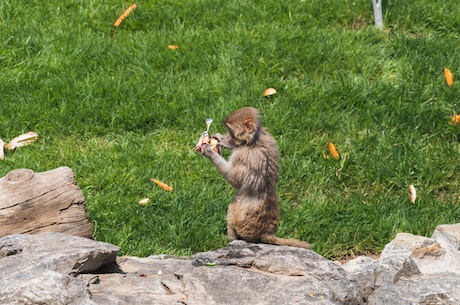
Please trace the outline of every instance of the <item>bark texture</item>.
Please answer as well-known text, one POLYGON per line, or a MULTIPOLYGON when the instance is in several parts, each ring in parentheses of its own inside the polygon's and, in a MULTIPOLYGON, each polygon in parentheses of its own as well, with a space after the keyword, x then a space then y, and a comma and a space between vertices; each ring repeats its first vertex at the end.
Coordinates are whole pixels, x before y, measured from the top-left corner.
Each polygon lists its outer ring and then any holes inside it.
POLYGON ((36 173, 29 169, 18 169, 9 173, 4 177, 0 179, 0 237, 11 234, 20 233, 59 232, 88 238, 92 237, 91 226, 87 216, 85 200, 82 192, 76 183, 73 172, 69 167, 60 167, 46 172, 36 173))

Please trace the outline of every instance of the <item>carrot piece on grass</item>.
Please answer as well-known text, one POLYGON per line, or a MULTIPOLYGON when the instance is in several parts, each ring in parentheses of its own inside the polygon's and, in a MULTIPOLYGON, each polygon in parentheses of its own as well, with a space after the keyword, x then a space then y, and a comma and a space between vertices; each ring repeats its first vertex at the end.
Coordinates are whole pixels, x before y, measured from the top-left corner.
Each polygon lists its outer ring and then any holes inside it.
POLYGON ((448 123, 451 125, 460 124, 460 114, 455 115, 457 116, 452 117, 451 121, 448 123))
POLYGON ((114 25, 116 27, 118 27, 125 18, 138 6, 134 3, 123 12, 115 22, 114 25))
POLYGON ((339 159, 339 154, 335 146, 332 142, 329 142, 329 146, 328 144, 329 150, 333 158, 338 159, 339 159))
POLYGON ((449 87, 452 87, 453 83, 453 75, 451 71, 447 68, 445 68, 444 71, 445 78, 446 82, 449 87))
POLYGON ((172 187, 156 179, 151 178, 150 180, 154 183, 156 184, 162 188, 167 191, 172 192, 172 187))

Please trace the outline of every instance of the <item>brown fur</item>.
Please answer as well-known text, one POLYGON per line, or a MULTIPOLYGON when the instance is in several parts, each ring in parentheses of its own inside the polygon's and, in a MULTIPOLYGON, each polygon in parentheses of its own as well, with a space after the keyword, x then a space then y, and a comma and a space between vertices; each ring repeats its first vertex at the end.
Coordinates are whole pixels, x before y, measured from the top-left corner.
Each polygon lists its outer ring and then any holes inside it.
POLYGON ((224 123, 229 133, 224 137, 218 134, 216 136, 219 140, 221 145, 232 150, 232 154, 228 162, 207 145, 202 148, 202 153, 211 159, 213 163, 222 175, 237 191, 228 208, 227 219, 227 227, 229 240, 240 239, 252 242, 260 242, 278 245, 283 245, 308 248, 310 244, 294 239, 285 239, 276 237, 277 228, 280 217, 276 190, 279 176, 279 158, 277 146, 275 140, 265 129, 261 123, 259 112, 256 108, 245 107, 238 110, 228 116, 224 123))

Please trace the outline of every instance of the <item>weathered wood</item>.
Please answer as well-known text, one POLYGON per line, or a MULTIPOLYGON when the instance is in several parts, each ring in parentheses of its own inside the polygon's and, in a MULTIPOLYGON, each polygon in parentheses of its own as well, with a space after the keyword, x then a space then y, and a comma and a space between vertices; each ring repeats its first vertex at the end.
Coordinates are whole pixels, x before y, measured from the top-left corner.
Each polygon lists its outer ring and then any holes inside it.
POLYGON ((18 169, 9 173, 4 177, 0 179, 0 237, 11 234, 20 233, 59 232, 79 236, 91 238, 92 233, 86 210, 86 205, 83 194, 76 183, 73 172, 69 167, 60 167, 50 171, 37 173, 29 169, 18 169))

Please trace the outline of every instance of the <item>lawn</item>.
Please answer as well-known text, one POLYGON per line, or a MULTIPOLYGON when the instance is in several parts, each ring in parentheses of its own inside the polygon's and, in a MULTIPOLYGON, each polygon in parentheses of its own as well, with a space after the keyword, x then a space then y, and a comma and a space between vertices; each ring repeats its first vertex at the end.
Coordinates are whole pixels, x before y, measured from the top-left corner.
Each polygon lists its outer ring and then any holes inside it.
POLYGON ((229 113, 244 105, 261 109, 265 125, 278 142, 281 156, 281 175, 278 190, 282 216, 278 236, 293 237, 311 242, 314 250, 331 259, 378 252, 400 231, 429 236, 438 224, 460 222, 460 125, 448 124, 460 109, 460 7, 454 0, 389 1, 385 11, 385 27, 382 32, 374 27, 371 1, 293 0, 238 1, 204 0, 176 1, 138 1, 136 9, 116 28, 113 22, 133 3, 124 1, 56 1, 3 0, 0 4, 0 138, 7 142, 13 137, 32 130, 40 134, 38 143, 7 153, 0 165, 0 177, 17 168, 29 168, 39 172, 66 165, 72 168, 85 197, 95 239, 119 245, 123 254, 146 256, 160 253, 183 255, 224 247, 227 243, 225 213, 233 193, 208 160, 194 151, 195 144, 204 128, 207 116, 215 119, 210 132, 224 132, 222 122, 229 113), (446 85, 443 68, 449 68, 455 76, 452 88, 446 85), (173 192, 168 192, 151 183, 151 177, 173 186, 173 192), (333 158, 327 149, 330 142, 335 143, 340 159, 333 158), (409 201, 409 184, 418 190, 415 204, 409 201), (267 87, 276 88, 277 94, 264 98, 263 93, 267 87), (142 197, 151 199, 145 206, 138 203, 142 197))

